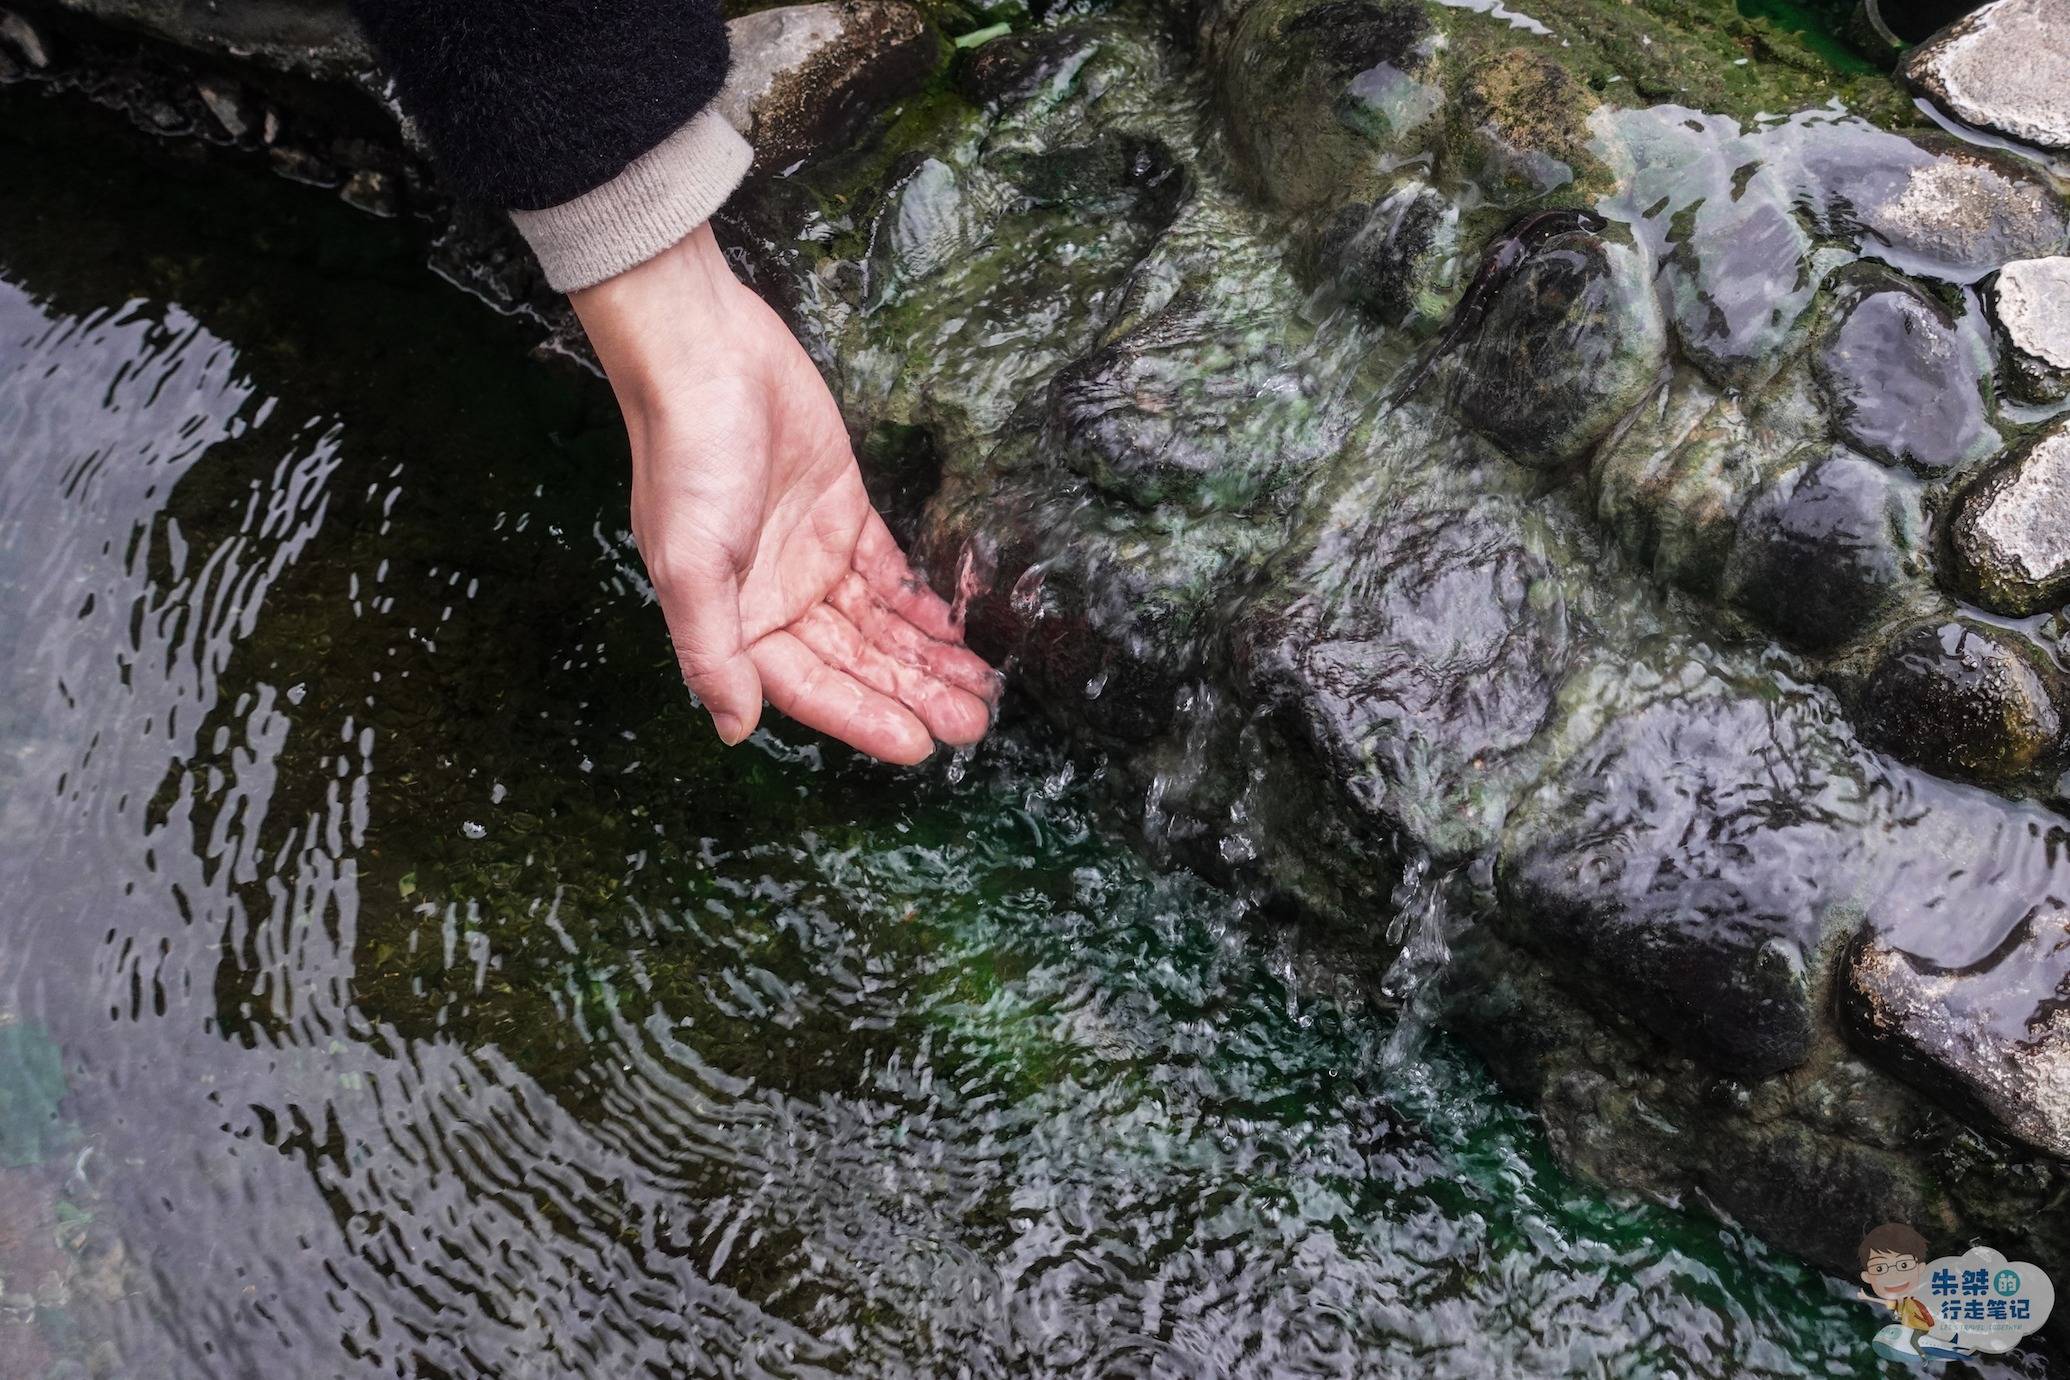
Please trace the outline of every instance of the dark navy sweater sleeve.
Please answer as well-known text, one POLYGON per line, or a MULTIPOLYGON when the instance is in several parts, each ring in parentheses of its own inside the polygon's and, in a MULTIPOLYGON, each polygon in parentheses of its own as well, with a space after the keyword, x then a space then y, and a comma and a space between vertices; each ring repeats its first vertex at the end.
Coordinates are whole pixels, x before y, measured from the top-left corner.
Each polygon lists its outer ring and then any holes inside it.
POLYGON ((725 80, 729 58, 725 25, 717 0, 349 0, 393 80, 397 98, 427 138, 448 184, 460 195, 508 209, 536 210, 566 202, 605 183, 685 124, 711 101, 725 80))

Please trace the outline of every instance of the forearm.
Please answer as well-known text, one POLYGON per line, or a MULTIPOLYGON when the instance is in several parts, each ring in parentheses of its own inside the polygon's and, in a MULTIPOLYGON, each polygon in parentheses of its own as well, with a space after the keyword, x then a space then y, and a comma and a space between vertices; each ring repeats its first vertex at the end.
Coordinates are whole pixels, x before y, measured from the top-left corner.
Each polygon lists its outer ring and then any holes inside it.
POLYGON ((752 155, 744 140, 708 107, 725 79, 729 58, 725 26, 715 0, 350 0, 394 80, 399 101, 424 132, 447 182, 459 195, 509 209, 557 289, 572 291, 603 280, 658 254, 705 221, 745 175, 752 155))

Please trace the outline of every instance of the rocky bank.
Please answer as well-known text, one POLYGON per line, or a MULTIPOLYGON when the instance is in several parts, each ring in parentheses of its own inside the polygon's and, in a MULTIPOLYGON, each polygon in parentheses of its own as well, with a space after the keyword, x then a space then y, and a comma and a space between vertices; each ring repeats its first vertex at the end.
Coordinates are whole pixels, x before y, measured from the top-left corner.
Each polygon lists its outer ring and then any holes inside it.
MULTIPOLYGON (((1402 999, 1444 951, 1451 959, 1417 996, 1540 1111, 1561 1156, 1602 1181, 1703 1204, 1843 1273, 1865 1228, 1898 1218, 1945 1242, 1978 1238, 2070 1277, 2070 679, 2063 606, 2070 593, 2068 82, 2005 53, 2070 53, 2070 9, 2056 0, 1998 0, 1905 54, 1895 74, 1831 61, 1799 34, 1678 0, 1544 0, 1517 10, 1400 0, 1147 0, 1034 14, 873 1, 744 15, 731 111, 761 146, 757 178, 726 215, 728 239, 834 380, 881 498, 1027 696, 1106 763, 1150 844, 1254 899, 1261 924, 1296 923, 1316 956, 1402 999), (1403 879, 1439 890, 1422 931, 1389 929, 1403 879)), ((230 145, 378 212, 425 216, 444 272, 570 338, 494 221, 446 204, 338 5, 66 0, 0 24, 1 75, 122 104, 153 128, 230 145)))

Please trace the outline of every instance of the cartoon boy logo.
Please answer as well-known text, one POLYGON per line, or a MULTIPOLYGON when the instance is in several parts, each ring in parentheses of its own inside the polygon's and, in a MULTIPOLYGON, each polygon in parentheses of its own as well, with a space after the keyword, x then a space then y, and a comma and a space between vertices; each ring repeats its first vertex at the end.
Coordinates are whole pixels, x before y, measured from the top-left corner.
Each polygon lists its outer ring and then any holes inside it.
POLYGON ((1930 1331, 1937 1322, 1931 1309, 1916 1293, 1923 1279, 1928 1255, 1928 1243, 1918 1231, 1902 1223, 1886 1223, 1869 1232, 1860 1244, 1858 1255, 1862 1269, 1860 1277, 1871 1292, 1860 1297, 1892 1309, 1898 1326, 1884 1329, 1877 1339, 1879 1352, 1887 1345, 1909 1359, 1920 1355, 1914 1334, 1930 1331))

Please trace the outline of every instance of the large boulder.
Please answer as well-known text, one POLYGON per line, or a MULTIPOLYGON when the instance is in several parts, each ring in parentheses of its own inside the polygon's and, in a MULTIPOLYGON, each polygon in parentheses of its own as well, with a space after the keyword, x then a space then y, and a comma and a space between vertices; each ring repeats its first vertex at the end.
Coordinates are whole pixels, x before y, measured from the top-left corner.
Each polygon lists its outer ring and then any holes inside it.
POLYGON ((1996 448, 1999 438, 1988 422, 1982 385, 1989 364, 1974 340, 1960 332, 1941 308, 1908 287, 1867 290, 1851 304, 1817 356, 1816 366, 1841 436, 1858 449, 1888 463, 1904 465, 1929 475, 1947 472, 1996 448))
POLYGON ((1460 357, 1457 402, 1467 421, 1522 464, 1561 466, 1587 453, 1659 381, 1666 361, 1665 327, 1640 252, 1583 230, 1557 235, 1535 249, 1504 285, 1460 357))
POLYGON ((2043 149, 2070 150, 2070 9, 2058 0, 1998 0, 1975 11, 1912 51, 1901 66, 1902 78, 1962 122, 2043 149))
POLYGON ((2064 726, 2058 705, 2059 678, 2030 644, 2013 632, 1966 617, 1921 625, 1891 643, 1872 671, 1862 697, 1860 717, 1865 738, 1899 757, 1945 775, 1985 782, 2015 781, 2058 751, 2064 726))
POLYGON ((1886 468, 1843 453, 1787 473, 1756 498, 1745 509, 1724 579, 1728 597, 1763 625, 1794 644, 1816 651, 1834 651, 1864 634, 1901 603, 1907 587, 1921 583, 1924 560, 1916 487, 1886 468))
POLYGON ((1587 737, 1515 810, 1502 837, 1498 866, 1501 924, 1519 943, 1557 965, 1609 1009, 1635 1019, 1656 1036, 1736 1078, 1752 1079, 1787 1071, 1808 1058, 1816 1035, 1822 951, 1829 924, 1850 920, 1859 864, 1858 838, 1874 813, 1852 743, 1807 689, 1769 690, 1715 674, 1696 661, 1662 656, 1662 666, 1600 667, 1569 685, 1565 695, 1587 737))

